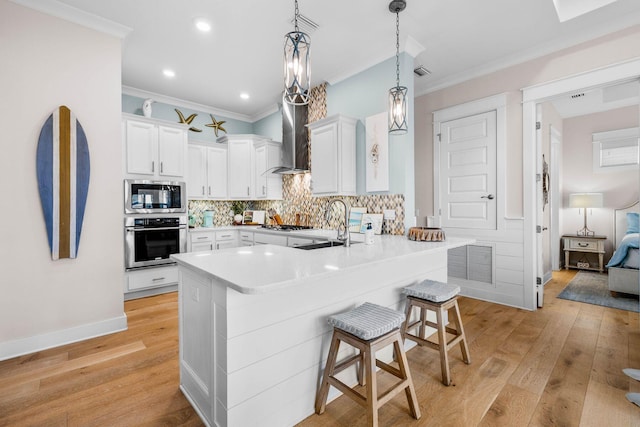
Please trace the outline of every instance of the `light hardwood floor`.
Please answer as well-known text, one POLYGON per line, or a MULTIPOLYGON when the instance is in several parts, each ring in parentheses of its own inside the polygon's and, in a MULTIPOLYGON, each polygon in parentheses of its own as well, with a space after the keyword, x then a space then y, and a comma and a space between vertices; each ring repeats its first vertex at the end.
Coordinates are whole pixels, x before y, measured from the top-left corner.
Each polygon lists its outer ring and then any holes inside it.
MULTIPOLYGON (((407 353, 423 416, 419 421, 411 419, 404 394, 400 394, 380 410, 381 426, 579 426, 640 426, 640 408, 626 401, 625 392, 640 392, 640 383, 626 377, 621 370, 626 367, 640 368, 640 319, 638 314, 554 298, 575 275, 574 271, 555 272, 553 281, 546 286, 544 309, 531 312, 465 298, 459 300, 472 359, 472 365, 464 365, 458 347, 450 353, 453 384, 446 388, 440 381, 440 366, 437 352, 416 347, 407 353)), ((177 294, 173 293, 124 303, 130 327, 127 331, 0 362, 0 426, 201 426, 201 422, 178 388, 177 294)), ((330 403, 322 416, 311 415, 300 426, 364 426, 366 421, 362 408, 342 396, 330 403)), ((379 374, 384 384, 386 374, 379 374)))

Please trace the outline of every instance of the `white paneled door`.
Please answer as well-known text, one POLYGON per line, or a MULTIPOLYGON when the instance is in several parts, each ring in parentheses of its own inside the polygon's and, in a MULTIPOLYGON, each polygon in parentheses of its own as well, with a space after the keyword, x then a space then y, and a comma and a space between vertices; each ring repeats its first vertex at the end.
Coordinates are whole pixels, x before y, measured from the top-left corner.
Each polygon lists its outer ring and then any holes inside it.
POLYGON ((496 181, 496 145, 497 141, 496 124, 496 110, 440 123, 440 201, 442 226, 446 228, 497 229, 496 213, 497 200, 496 181))

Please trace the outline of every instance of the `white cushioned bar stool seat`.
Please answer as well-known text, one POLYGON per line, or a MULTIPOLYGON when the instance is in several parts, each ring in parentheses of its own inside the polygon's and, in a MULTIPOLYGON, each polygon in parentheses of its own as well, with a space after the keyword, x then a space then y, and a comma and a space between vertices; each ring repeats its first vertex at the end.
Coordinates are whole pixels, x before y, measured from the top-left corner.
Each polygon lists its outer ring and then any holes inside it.
POLYGON ((439 350, 441 362, 442 382, 447 386, 451 384, 451 377, 448 358, 448 351, 458 343, 461 349, 463 360, 466 364, 470 363, 469 351, 457 301, 457 296, 460 291, 459 286, 431 280, 424 281, 404 288, 402 292, 407 295, 405 316, 406 320, 401 329, 402 337, 414 341, 419 345, 439 350), (426 333, 426 325, 436 329, 438 339, 437 343, 428 340, 426 333), (455 325, 455 329, 445 323, 451 309, 453 314, 452 319, 455 325), (418 320, 411 321, 412 312, 414 307, 420 308, 418 320), (436 313, 436 322, 428 321, 427 316, 428 310, 436 313), (417 334, 413 334, 409 331, 418 328, 417 334), (453 335, 452 339, 448 339, 448 334, 453 335))
POLYGON ((441 302, 446 301, 458 295, 460 291, 460 287, 456 285, 430 280, 425 280, 416 284, 403 288, 402 292, 407 295, 434 302, 441 302))
POLYGON ((356 308, 350 311, 330 316, 328 322, 333 326, 364 340, 369 340, 385 334, 392 330, 400 327, 406 318, 403 313, 392 309, 367 302, 356 308))
POLYGON ((404 390, 406 394, 411 414, 418 420, 421 416, 403 345, 403 340, 400 330, 406 316, 401 312, 371 303, 365 303, 350 311, 330 316, 328 321, 334 327, 327 361, 320 387, 316 396, 315 409, 317 414, 322 414, 325 410, 330 386, 334 386, 367 410, 368 426, 378 426, 378 409, 396 395, 404 390), (357 371, 358 383, 364 387, 364 395, 337 379, 334 375, 355 364, 359 365, 357 371), (376 376, 376 366, 400 379, 390 388, 379 395, 376 376), (376 351, 393 344, 395 359, 398 364, 398 368, 376 359, 376 351), (358 353, 337 364, 339 346, 343 342, 359 350, 358 353))

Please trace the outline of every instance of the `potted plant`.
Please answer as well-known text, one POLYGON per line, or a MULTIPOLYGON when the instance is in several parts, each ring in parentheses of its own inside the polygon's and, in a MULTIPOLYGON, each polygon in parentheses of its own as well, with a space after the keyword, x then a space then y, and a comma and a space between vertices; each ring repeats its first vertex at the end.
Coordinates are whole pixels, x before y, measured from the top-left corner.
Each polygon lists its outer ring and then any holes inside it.
POLYGON ((234 215, 233 219, 233 223, 236 224, 241 224, 243 220, 243 212, 246 210, 247 204, 245 201, 233 201, 231 205, 231 211, 232 209, 234 215))

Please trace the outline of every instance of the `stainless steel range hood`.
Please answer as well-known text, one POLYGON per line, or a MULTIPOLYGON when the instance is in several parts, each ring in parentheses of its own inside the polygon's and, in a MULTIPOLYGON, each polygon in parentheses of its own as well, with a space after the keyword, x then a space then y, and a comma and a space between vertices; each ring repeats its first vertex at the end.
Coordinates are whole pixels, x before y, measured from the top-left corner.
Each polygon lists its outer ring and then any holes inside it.
POLYGON ((295 174, 309 172, 308 143, 307 117, 308 105, 291 105, 283 102, 282 106, 283 118, 283 130, 282 153, 283 164, 279 167, 273 170, 272 173, 283 174, 295 174))

